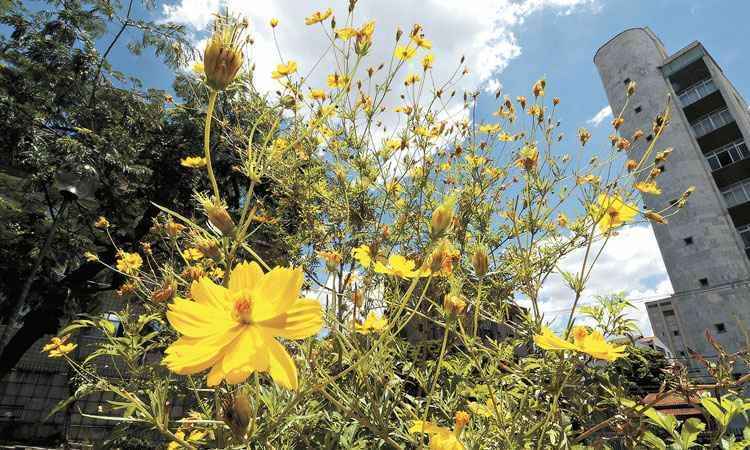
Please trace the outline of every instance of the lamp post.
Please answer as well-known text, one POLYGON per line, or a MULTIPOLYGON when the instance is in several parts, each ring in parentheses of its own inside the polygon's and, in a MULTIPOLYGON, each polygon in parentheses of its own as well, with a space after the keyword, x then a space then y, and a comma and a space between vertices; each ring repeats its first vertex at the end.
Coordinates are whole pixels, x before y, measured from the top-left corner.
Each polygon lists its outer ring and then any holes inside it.
POLYGON ((9 318, 9 322, 4 331, 0 340, 0 349, 4 349, 10 329, 16 327, 20 321, 21 312, 24 307, 32 285, 51 246, 55 234, 68 208, 72 203, 82 201, 92 201, 97 186, 96 171, 92 166, 88 165, 63 168, 57 172, 53 184, 54 192, 53 200, 61 199, 60 205, 41 249, 35 261, 29 276, 25 282, 9 318))

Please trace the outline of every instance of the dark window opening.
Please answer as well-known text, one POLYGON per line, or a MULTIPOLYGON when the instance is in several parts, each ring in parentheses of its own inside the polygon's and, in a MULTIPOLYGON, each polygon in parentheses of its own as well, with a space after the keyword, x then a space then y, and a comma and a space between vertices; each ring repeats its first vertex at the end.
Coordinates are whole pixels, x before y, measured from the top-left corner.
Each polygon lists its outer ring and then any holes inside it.
POLYGON ((669 310, 665 310, 663 311, 663 315, 666 317, 674 316, 675 314, 674 310, 670 309, 669 310))
POLYGON ((726 332, 726 328, 724 323, 718 323, 714 325, 717 332, 720 333, 724 333, 726 332))
POLYGON ((640 113, 642 111, 642 107, 640 106, 638 106, 634 109, 635 113, 640 113))
POLYGON ((693 243, 693 238, 691 237, 687 237, 683 239, 685 240, 684 241, 685 245, 692 245, 693 243))
POLYGON ((676 336, 680 336, 680 331, 678 330, 673 330, 673 335, 676 336))
POLYGON ((704 286, 708 286, 709 283, 707 278, 700 278, 699 281, 700 285, 706 287, 704 286))

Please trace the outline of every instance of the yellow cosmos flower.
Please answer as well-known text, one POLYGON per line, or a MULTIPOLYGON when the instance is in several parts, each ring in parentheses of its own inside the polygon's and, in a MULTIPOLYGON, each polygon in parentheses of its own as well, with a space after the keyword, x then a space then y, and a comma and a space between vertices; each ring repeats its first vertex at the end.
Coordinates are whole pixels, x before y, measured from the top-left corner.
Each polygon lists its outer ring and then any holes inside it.
POLYGON ((419 269, 415 270, 416 265, 414 261, 408 259, 401 255, 391 255, 388 260, 388 264, 386 265, 379 261, 375 263, 374 269, 376 273, 386 274, 402 278, 412 278, 426 276, 425 272, 419 269))
POLYGON ((357 28, 349 27, 344 27, 335 30, 335 34, 338 39, 344 40, 348 40, 352 38, 357 36, 358 32, 357 28))
POLYGON ((97 255, 94 253, 89 251, 85 251, 83 255, 86 260, 86 261, 91 262, 97 261, 99 259, 97 255))
POLYGON ((536 345, 545 350, 571 350, 587 354, 597 359, 608 361, 613 361, 624 356, 625 345, 619 346, 615 346, 606 341, 602 334, 598 331, 594 331, 590 333, 583 327, 575 327, 572 331, 573 342, 561 338, 556 335, 548 328, 544 327, 541 334, 534 336, 534 341, 536 345))
POLYGON ((405 85, 408 86, 416 83, 420 81, 422 77, 418 75, 413 73, 408 75, 404 82, 405 85))
POLYGON ((430 54, 425 55, 422 60, 422 66, 425 71, 432 68, 434 64, 434 58, 435 60, 434 54, 430 53, 430 54))
POLYGON ((537 165, 538 161, 539 155, 537 148, 535 144, 531 144, 523 146, 519 153, 518 158, 515 163, 518 167, 524 168, 527 171, 531 171, 535 169, 537 165))
POLYGON ((479 127, 479 132, 484 133, 490 134, 499 132, 501 128, 500 124, 484 124, 479 127))
POLYGON ((502 142, 510 142, 515 140, 514 136, 504 132, 499 135, 498 136, 498 140, 502 142))
POLYGON ((223 287, 204 277, 191 285, 192 301, 178 297, 169 307, 167 318, 170 323, 182 336, 165 351, 164 363, 173 372, 184 375, 198 373, 211 367, 207 380, 208 386, 217 386, 223 379, 232 384, 241 383, 254 372, 268 372, 275 382, 284 388, 296 390, 298 386, 297 368, 287 351, 275 338, 302 339, 315 335, 322 327, 322 311, 318 300, 298 298, 304 277, 301 268, 297 269, 277 267, 265 274, 256 262, 237 264, 231 272, 228 287, 223 287))
MULTIPOLYGON (((191 443, 200 443, 206 438, 207 432, 199 430, 193 430, 187 438, 184 431, 178 429, 174 435, 179 439, 186 442, 191 443)), ((177 450, 183 447, 182 445, 176 441, 172 441, 167 445, 167 450, 177 450)))
POLYGON ((619 195, 610 195, 603 193, 598 196, 596 204, 590 206, 590 211, 593 217, 598 221, 597 225, 602 233, 606 232, 625 223, 629 220, 636 216, 638 210, 635 206, 624 202, 619 195))
POLYGON ((141 267, 143 262, 141 256, 137 253, 122 252, 122 251, 118 254, 118 258, 116 262, 116 266, 117 270, 129 275, 134 275, 141 267))
POLYGON ((105 229, 110 227, 110 224, 108 220, 104 216, 100 216, 94 224, 94 228, 95 227, 99 229, 105 229))
POLYGON ((354 329, 357 333, 364 334, 368 334, 374 332, 380 332, 388 326, 387 320, 385 317, 377 318, 377 317, 374 311, 370 311, 366 319, 362 324, 355 322, 354 325, 354 329))
POLYGON ((327 80, 327 85, 332 88, 342 89, 346 88, 349 84, 349 77, 342 75, 337 74, 339 73, 336 73, 328 75, 327 80))
POLYGON ((207 162, 205 157, 197 156, 189 156, 180 160, 180 164, 184 167, 198 169, 196 168, 201 168, 206 166, 207 162))
POLYGON ((62 337, 53 337, 50 342, 43 347, 42 352, 48 353, 48 357, 53 358, 58 358, 63 356, 73 351, 77 346, 76 344, 72 343, 66 343, 70 336, 71 335, 66 335, 62 337))
POLYGON ((454 422, 455 422, 453 430, 446 427, 442 427, 430 422, 415 420, 409 430, 410 433, 424 433, 430 435, 429 450, 464 450, 465 448, 458 438, 469 420, 469 414, 463 411, 458 411, 455 416, 454 422))
POLYGON ((310 97, 315 100, 319 100, 322 101, 326 99, 326 94, 324 90, 320 89, 311 89, 310 93, 310 97))
POLYGON ((426 49, 432 49, 432 42, 421 35, 416 35, 412 36, 412 41, 419 47, 426 49))
POLYGON ((322 12, 318 11, 309 16, 305 20, 305 25, 311 25, 322 22, 328 18, 332 15, 332 10, 333 9, 329 8, 322 12))
POLYGON ((187 248, 189 249, 185 249, 182 253, 183 258, 187 261, 197 261, 203 258, 204 254, 197 248, 187 248))
POLYGON ((290 61, 285 64, 278 64, 276 70, 272 72, 272 79, 278 79, 296 72, 297 70, 297 63, 294 61, 290 61))
POLYGON ((417 48, 409 46, 399 45, 396 49, 394 53, 395 57, 400 60, 405 61, 410 59, 416 54, 417 48))
POLYGON ((660 195, 662 191, 655 181, 651 180, 652 181, 641 181, 634 184, 634 187, 641 192, 654 195, 660 195))
POLYGON ((369 268, 372 263, 372 255, 370 247, 366 245, 361 245, 351 250, 352 257, 361 265, 366 268, 369 268))

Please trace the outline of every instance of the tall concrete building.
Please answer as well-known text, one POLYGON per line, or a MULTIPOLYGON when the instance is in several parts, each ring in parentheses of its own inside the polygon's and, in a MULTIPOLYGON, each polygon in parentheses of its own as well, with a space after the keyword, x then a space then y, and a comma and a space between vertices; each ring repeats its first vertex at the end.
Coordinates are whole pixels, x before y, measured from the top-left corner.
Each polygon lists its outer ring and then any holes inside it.
MULTIPOLYGON (((750 116, 746 103, 702 44, 696 41, 671 56, 649 28, 633 28, 621 32, 601 47, 593 58, 615 115, 622 109, 626 100, 626 86, 631 80, 637 82, 638 88, 623 114, 625 122, 621 129, 625 137, 642 128, 648 141, 652 140, 652 121, 663 109, 671 96, 671 122, 657 142, 657 151, 670 147, 674 150, 658 179, 663 192, 660 196, 645 195, 643 200, 647 209, 660 210, 675 202, 689 185, 696 188, 687 205, 664 226, 654 226, 655 235, 675 293, 669 298, 647 303, 647 310, 655 335, 668 345, 677 358, 684 358, 689 367, 688 348, 708 356, 715 356, 716 352, 706 341, 704 333, 708 329, 729 351, 737 351, 746 344, 745 331, 750 331, 750 151, 747 143, 750 138, 750 116)), ((640 145, 631 156, 638 161, 646 148, 640 145)))

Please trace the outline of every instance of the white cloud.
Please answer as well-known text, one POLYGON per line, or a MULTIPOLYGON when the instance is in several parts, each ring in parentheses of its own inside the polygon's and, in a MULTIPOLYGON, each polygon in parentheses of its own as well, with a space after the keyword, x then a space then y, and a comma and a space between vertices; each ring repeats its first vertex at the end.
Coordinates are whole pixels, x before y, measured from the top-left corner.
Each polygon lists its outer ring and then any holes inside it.
MULTIPOLYGON (((436 60, 433 78, 438 82, 447 80, 456 68, 462 56, 466 56, 466 63, 469 73, 459 84, 458 89, 476 89, 486 85, 497 86, 498 81, 495 77, 506 68, 509 62, 522 53, 514 31, 529 15, 544 9, 551 9, 561 14, 569 14, 585 6, 594 11, 598 0, 473 0, 469 2, 457 2, 450 0, 380 0, 358 2, 353 23, 358 25, 368 20, 376 20, 375 44, 364 68, 390 60, 395 31, 398 26, 407 33, 413 23, 421 23, 426 37, 433 41, 436 60)), ((249 59, 256 65, 256 83, 261 90, 273 89, 276 85, 270 78, 271 71, 280 62, 269 23, 271 18, 278 18, 280 23, 276 30, 280 48, 285 59, 298 61, 301 75, 311 70, 327 46, 327 41, 319 26, 304 26, 304 18, 315 11, 333 7, 339 26, 345 26, 347 1, 317 1, 282 0, 248 2, 244 0, 179 0, 162 8, 163 19, 189 25, 200 35, 209 29, 212 13, 224 4, 233 12, 243 14, 251 20, 254 43, 249 59)), ((326 73, 319 69, 310 75, 309 80, 312 86, 323 86, 326 73)), ((323 61, 322 67, 331 67, 333 61, 323 61)), ((413 61, 413 70, 419 69, 419 61, 413 61)))
POLYGON ((484 91, 490 94, 496 94, 498 91, 502 93, 503 84, 496 78, 491 78, 485 83, 484 87, 484 91))
POLYGON ((612 110, 610 106, 606 106, 599 111, 596 115, 587 121, 587 123, 591 124, 596 127, 600 125, 604 120, 612 116, 612 110))
MULTIPOLYGON (((636 320, 643 334, 650 335, 652 331, 645 309, 645 302, 666 296, 673 292, 652 228, 647 224, 624 226, 615 237, 610 238, 594 267, 579 304, 592 303, 595 295, 604 295, 623 292, 636 308, 630 312, 630 317, 636 320)), ((541 308, 548 320, 566 321, 575 296, 558 274, 549 277, 541 291, 541 308)), ((580 270, 585 250, 580 248, 564 258, 559 267, 563 270, 575 273, 580 270)), ((593 246, 589 255, 596 255, 601 246, 601 242, 593 246)))

